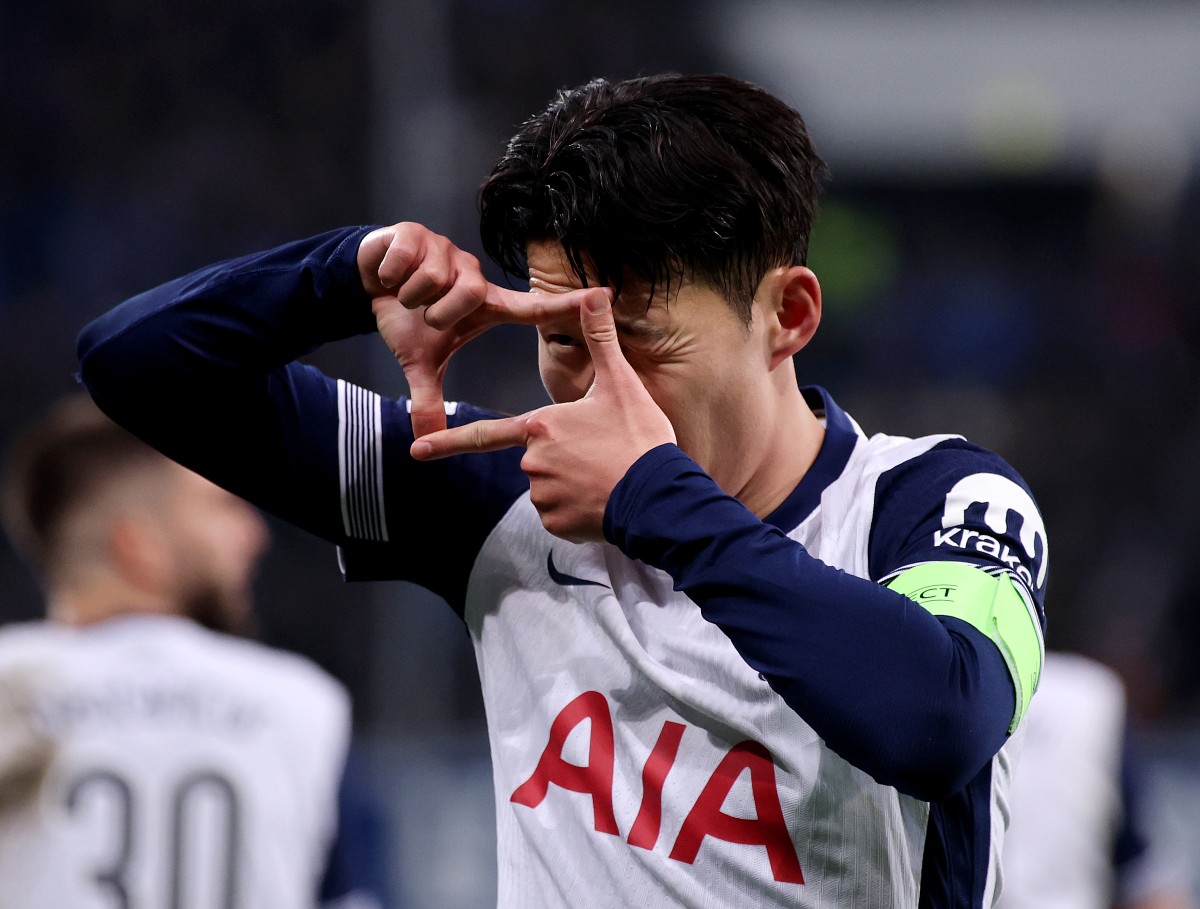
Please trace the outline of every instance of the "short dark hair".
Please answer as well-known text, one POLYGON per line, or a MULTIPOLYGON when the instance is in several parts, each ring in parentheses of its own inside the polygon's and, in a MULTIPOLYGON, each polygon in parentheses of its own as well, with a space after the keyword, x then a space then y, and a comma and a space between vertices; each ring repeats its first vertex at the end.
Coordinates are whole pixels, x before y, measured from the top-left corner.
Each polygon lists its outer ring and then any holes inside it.
POLYGON ((762 276, 773 267, 804 263, 826 167, 815 152, 800 114, 764 89, 722 74, 687 76, 672 73, 615 82, 599 79, 559 93, 553 103, 523 124, 479 190, 483 249, 507 274, 524 276, 528 243, 545 240, 560 242, 576 275, 586 284, 585 263, 599 282, 619 292, 623 280, 632 275, 649 283, 651 289, 684 277, 718 289, 748 324, 751 302, 762 276))
POLYGON ((105 416, 84 392, 63 398, 21 433, 9 449, 0 481, 0 517, 15 547, 41 576, 51 576, 59 556, 60 533, 66 521, 80 508, 86 506, 119 476, 138 471, 153 471, 169 464, 166 458, 105 416))

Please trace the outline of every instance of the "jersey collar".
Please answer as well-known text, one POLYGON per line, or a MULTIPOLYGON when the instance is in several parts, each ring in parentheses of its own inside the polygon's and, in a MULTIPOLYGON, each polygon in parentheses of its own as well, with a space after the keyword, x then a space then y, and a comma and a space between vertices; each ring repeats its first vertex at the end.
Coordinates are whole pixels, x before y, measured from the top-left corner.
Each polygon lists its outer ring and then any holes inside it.
POLYGON ((827 391, 819 386, 805 386, 801 390, 806 402, 817 417, 823 419, 826 431, 821 448, 814 462, 794 490, 765 520, 786 533, 795 528, 815 510, 825 489, 841 475, 859 438, 859 432, 848 414, 837 405, 827 391))

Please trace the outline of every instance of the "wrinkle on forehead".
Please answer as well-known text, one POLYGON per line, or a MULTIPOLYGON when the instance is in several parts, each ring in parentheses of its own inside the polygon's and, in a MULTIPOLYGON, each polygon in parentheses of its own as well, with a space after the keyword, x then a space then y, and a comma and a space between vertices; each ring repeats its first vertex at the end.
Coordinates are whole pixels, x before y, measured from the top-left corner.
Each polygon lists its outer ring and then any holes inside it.
MULTIPOLYGON (((669 313, 671 304, 677 301, 682 292, 693 286, 703 291, 708 285, 696 285, 681 279, 656 285, 635 276, 627 276, 614 303, 614 318, 619 334, 629 342, 644 349, 657 350, 664 345, 680 343, 680 326, 674 323, 669 313)), ((573 268, 561 246, 553 241, 535 241, 528 245, 526 257, 530 289, 535 292, 564 293, 584 287, 583 282, 573 268)), ((594 274, 588 273, 589 286, 596 286, 594 274)))
MULTIPOLYGON (((532 241, 527 245, 526 262, 530 287, 552 292, 565 292, 585 287, 585 282, 575 270, 562 246, 553 240, 532 241)), ((666 306, 688 282, 678 275, 675 279, 655 283, 633 274, 625 274, 622 279, 618 302, 629 302, 647 311, 656 305, 666 306)), ((586 287, 602 286, 585 255, 584 260, 586 287)))
MULTIPOLYGON (((531 287, 536 284, 554 292, 563 292, 584 287, 583 283, 572 267, 561 245, 551 241, 530 241, 526 251, 526 261, 531 287)), ((594 285, 595 281, 594 275, 588 274, 589 284, 594 285)))

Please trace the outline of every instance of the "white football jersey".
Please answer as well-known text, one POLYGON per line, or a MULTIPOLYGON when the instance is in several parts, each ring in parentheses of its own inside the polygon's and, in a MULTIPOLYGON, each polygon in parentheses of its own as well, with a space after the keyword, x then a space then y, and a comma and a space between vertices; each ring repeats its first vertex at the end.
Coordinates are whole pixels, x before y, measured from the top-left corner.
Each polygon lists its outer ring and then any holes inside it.
MULTIPOLYGON (((499 905, 505 909, 539 909, 668 906, 917 909, 931 805, 876 781, 837 755, 739 654, 728 637, 673 587, 671 577, 604 544, 571 544, 548 534, 527 494, 501 520, 483 547, 472 575, 465 615, 480 666, 493 760, 499 845, 499 905)), ((867 437, 842 413, 843 427, 857 434, 848 460, 806 517, 787 534, 814 556, 859 577, 869 577, 879 478, 956 437, 867 437)), ((999 856, 1007 818, 1006 790, 1023 726, 993 759, 984 786, 969 797, 982 800, 981 905, 991 905, 998 891, 999 856)), ((971 474, 966 501, 996 506, 1002 526, 1010 509, 1024 515, 1028 539, 1044 534, 1036 511, 1014 484, 995 474, 971 474)), ((979 539, 958 533, 955 491, 928 490, 946 511, 941 525, 919 549, 952 558, 979 539)))
MULTIPOLYGON (((1036 684, 1048 550, 1045 527, 1027 485, 1003 459, 958 437, 867 437, 822 389, 804 389, 810 407, 825 419, 825 437, 813 464, 779 506, 760 521, 673 446, 659 446, 634 463, 608 501, 604 544, 572 545, 546 532, 532 504, 519 448, 416 462, 407 400, 389 400, 294 361, 320 343, 376 329, 355 257, 366 228, 347 228, 208 267, 133 298, 86 328, 80 338, 81 376, 106 411, 143 437, 266 510, 338 544, 348 579, 412 581, 443 597, 464 620, 475 643, 490 733, 499 838, 500 904, 503 909, 783 906, 831 909, 982 909, 995 901, 1011 761, 1024 728, 1013 724, 1036 684), (944 571, 947 561, 977 567, 1014 592, 1036 632, 1022 636, 1020 655, 967 620, 935 611, 955 586, 935 576, 911 598, 879 585, 944 571), (214 430, 239 440, 236 446, 212 445, 214 430), (163 408, 171 394, 185 406, 163 408)), ((446 409, 453 426, 497 415, 461 403, 446 409)), ((1005 618, 1027 630, 1018 611, 1005 618)))
POLYGON ((1105 909, 1115 904, 1135 903, 1156 893, 1184 893, 1188 886, 1182 860, 1138 812, 1141 780, 1135 766, 1128 765, 1126 692, 1118 673, 1096 661, 1074 653, 1052 652, 1047 655, 1039 691, 1028 714, 1025 752, 1012 786, 1012 822, 1004 852, 1005 886, 1000 903, 1006 909, 1105 909))
POLYGON ((349 737, 349 700, 342 686, 305 659, 206 630, 181 617, 129 616, 78 629, 35 623, 0 629, 0 760, 21 771, 0 808, 0 909, 175 909, 312 907, 336 820, 336 795, 349 737))

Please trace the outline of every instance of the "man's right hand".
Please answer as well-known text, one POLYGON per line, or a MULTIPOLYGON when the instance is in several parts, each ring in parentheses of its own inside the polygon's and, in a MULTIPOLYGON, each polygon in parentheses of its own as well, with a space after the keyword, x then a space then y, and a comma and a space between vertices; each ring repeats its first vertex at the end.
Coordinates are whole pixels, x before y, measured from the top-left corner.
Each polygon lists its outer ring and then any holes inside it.
POLYGON ((361 240, 356 261, 364 288, 371 297, 378 330, 402 368, 409 386, 413 429, 417 437, 446 428, 443 388, 444 371, 454 352, 487 329, 501 323, 536 324, 578 315, 580 303, 588 291, 557 294, 521 292, 488 283, 477 258, 420 224, 405 222, 374 230, 361 240))

